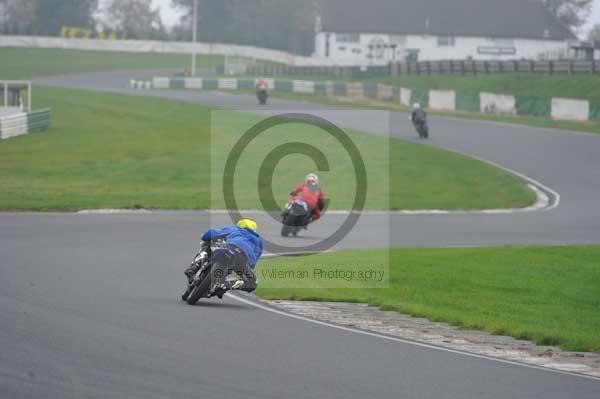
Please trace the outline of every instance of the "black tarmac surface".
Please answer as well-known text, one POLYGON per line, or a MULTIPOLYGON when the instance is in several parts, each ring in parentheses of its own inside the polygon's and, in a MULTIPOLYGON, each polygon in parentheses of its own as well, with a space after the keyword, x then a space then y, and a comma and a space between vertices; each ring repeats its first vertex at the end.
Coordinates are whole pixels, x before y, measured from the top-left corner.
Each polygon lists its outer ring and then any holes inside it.
MULTIPOLYGON (((191 308, 177 299, 183 286, 182 272, 197 248, 200 231, 210 224, 227 224, 227 215, 202 212, 164 212, 134 215, 56 214, 0 214, 0 398, 475 398, 600 398, 600 381, 396 342, 286 317, 233 299, 203 301, 191 308)), ((394 215, 376 214, 363 216, 358 225, 338 247, 439 246, 462 245, 600 243, 600 136, 444 118, 431 118, 432 145, 455 150, 495 162, 533 178, 560 195, 560 206, 548 211, 506 214, 394 215), (392 221, 389 237, 378 237, 378 231, 392 221)), ((254 97, 212 93, 135 91, 125 88, 131 74, 110 73, 40 80, 40 83, 166 97, 231 108, 256 108, 254 97)), ((327 235, 345 215, 331 215, 305 233, 306 238, 291 240, 300 246, 327 235)), ((318 105, 271 99, 271 109, 317 109, 325 117, 329 109, 318 105)), ((405 115, 392 116, 394 136, 415 140, 405 115)), ((279 228, 266 215, 258 215, 265 237, 276 241, 279 228)), ((378 122, 358 118, 339 121, 340 125, 369 131, 369 121, 376 131, 378 122)))

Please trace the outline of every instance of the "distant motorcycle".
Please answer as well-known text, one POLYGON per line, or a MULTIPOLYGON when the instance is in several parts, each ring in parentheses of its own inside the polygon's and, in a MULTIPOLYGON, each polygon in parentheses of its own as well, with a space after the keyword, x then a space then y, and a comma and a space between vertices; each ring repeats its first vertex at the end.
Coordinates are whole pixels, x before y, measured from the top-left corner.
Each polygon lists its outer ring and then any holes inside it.
POLYGON ((266 89, 262 90, 257 90, 257 91, 256 95, 260 105, 265 105, 267 104, 267 100, 269 96, 266 89))
MULTIPOLYGON (((226 247, 226 240, 220 240, 213 243, 214 246, 211 249, 212 257, 206 252, 199 252, 194 259, 193 263, 200 266, 197 272, 188 284, 184 292, 181 297, 183 301, 185 301, 190 305, 194 305, 202 298, 207 298, 218 297, 220 300, 227 291, 221 288, 216 288, 216 280, 212 279, 213 271, 219 268, 218 263, 210 261, 213 259, 220 259, 220 252, 224 253, 231 250, 226 247)), ((229 276, 226 276, 225 279, 226 281, 229 276)))
POLYGON ((413 122, 413 123, 417 131, 420 138, 423 139, 427 139, 429 136, 429 129, 426 120, 417 120, 413 122))
POLYGON ((311 212, 306 203, 306 202, 301 199, 291 199, 285 206, 285 208, 282 214, 282 224, 281 235, 286 238, 290 235, 297 236, 300 231, 307 226, 310 220, 311 212))
POLYGON ((409 117, 409 119, 413 124, 417 131, 420 138, 423 139, 427 139, 429 136, 429 130, 427 122, 427 115, 418 102, 413 105, 413 109, 409 117))

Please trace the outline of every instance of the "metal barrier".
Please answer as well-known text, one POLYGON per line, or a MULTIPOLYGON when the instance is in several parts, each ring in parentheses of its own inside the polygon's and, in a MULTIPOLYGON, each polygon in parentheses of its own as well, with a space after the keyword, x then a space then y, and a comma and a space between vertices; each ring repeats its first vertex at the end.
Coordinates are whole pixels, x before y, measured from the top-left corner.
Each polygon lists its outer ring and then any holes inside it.
POLYGON ((550 74, 591 74, 600 73, 600 60, 569 60, 547 61, 522 60, 506 61, 485 61, 463 60, 446 60, 442 61, 427 61, 411 63, 396 62, 391 64, 390 69, 391 76, 408 75, 437 75, 441 74, 452 75, 468 75, 506 73, 527 73, 550 74))
POLYGON ((11 115, 0 117, 0 139, 5 139, 18 136, 32 132, 46 130, 50 127, 51 121, 51 109, 43 109, 27 113, 18 113, 11 115))
MULTIPOLYGON (((371 82, 318 81, 279 79, 265 79, 270 90, 276 91, 336 97, 348 97, 360 100, 373 99, 409 106, 416 102, 430 109, 452 112, 456 111, 489 114, 520 115, 529 115, 548 119, 582 121, 600 121, 600 105, 593 104, 586 100, 556 98, 475 92, 458 92, 450 90, 440 90, 412 89, 371 82)), ((141 89, 151 85, 155 89, 229 90, 253 88, 257 80, 253 78, 235 79, 216 79, 155 77, 152 82, 131 81, 131 87, 141 89)))

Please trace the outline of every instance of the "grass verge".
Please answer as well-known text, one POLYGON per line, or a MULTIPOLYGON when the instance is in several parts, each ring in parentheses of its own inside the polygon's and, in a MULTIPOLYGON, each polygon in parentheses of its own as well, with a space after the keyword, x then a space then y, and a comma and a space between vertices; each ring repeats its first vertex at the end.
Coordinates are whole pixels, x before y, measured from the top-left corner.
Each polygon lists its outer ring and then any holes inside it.
MULTIPOLYGON (((113 70, 134 70, 172 68, 178 68, 182 70, 190 64, 190 55, 180 54, 136 53, 99 51, 89 51, 54 49, 28 48, 0 48, 0 79, 30 79, 38 77, 67 74, 113 70)), ((223 56, 198 56, 197 62, 199 67, 223 65, 223 56)))
POLYGON ((566 350, 585 351, 600 351, 600 270, 598 263, 600 256, 600 246, 566 247, 509 247, 449 249, 346 250, 335 253, 292 258, 262 260, 258 273, 261 287, 256 294, 267 299, 358 302, 433 320, 447 322, 464 328, 483 330, 496 334, 508 335, 546 345, 559 345, 566 350), (362 265, 366 268, 389 262, 389 288, 360 288, 361 282, 353 282, 353 289, 331 288, 331 282, 317 278, 296 279, 291 284, 276 278, 269 278, 269 270, 286 271, 306 271, 311 277, 316 267, 328 270, 346 270, 353 265, 362 265))
MULTIPOLYGON (((233 145, 245 129, 260 120, 260 116, 219 110, 220 120, 212 120, 213 129, 211 138, 211 109, 194 104, 150 98, 56 88, 36 88, 36 103, 41 107, 52 107, 54 123, 48 132, 27 135, 0 142, 0 210, 68 210, 98 208, 128 208, 137 206, 168 209, 192 209, 223 208, 224 204, 219 184, 223 177, 217 166, 222 165, 233 145)), ((418 144, 388 139, 358 132, 348 132, 362 153, 371 183, 367 199, 367 209, 483 209, 527 206, 535 201, 535 196, 520 179, 481 162, 418 144)), ((236 189, 238 205, 242 208, 262 209, 257 196, 257 174, 267 151, 280 144, 295 141, 318 143, 329 160, 331 171, 321 176, 333 209, 349 209, 354 196, 354 178, 347 155, 332 139, 324 139, 320 130, 297 124, 273 129, 245 153, 237 170, 236 189)), ((282 204, 293 183, 301 181, 304 175, 316 166, 306 156, 294 155, 285 158, 276 165, 272 188, 278 202, 282 204)))
POLYGON ((283 79, 293 79, 315 81, 325 81, 329 80, 375 82, 424 91, 429 90, 452 90, 462 92, 490 92, 500 94, 507 94, 550 98, 554 97, 580 99, 584 99, 596 104, 600 104, 600 79, 598 75, 588 74, 576 74, 572 75, 564 74, 549 75, 545 74, 508 73, 500 74, 481 74, 474 76, 446 75, 425 75, 379 76, 367 78, 339 78, 323 75, 302 75, 282 76, 276 77, 283 79))
POLYGON ((417 76, 411 75, 394 77, 372 78, 368 80, 416 89, 431 90, 453 90, 463 92, 487 92, 527 96, 585 99, 593 103, 600 104, 600 79, 598 75, 584 74, 569 75, 565 74, 550 75, 538 74, 508 74, 496 74, 469 76, 436 75, 426 76, 417 76))

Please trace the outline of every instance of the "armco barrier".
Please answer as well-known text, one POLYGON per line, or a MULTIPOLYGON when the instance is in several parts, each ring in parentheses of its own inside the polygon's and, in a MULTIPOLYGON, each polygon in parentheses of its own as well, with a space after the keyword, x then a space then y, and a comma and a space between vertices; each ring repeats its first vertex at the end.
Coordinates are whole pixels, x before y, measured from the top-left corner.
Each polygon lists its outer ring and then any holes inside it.
POLYGON ((134 89, 143 89, 147 90, 152 89, 152 82, 145 81, 141 81, 131 80, 130 83, 130 87, 134 89))
POLYGON ((36 131, 41 131, 46 130, 50 127, 51 115, 50 109, 43 109, 27 113, 20 113, 2 117, 0 117, 0 139, 5 139, 14 137, 36 131))
POLYGON ((377 98, 383 100, 392 101, 396 98, 397 98, 396 92, 396 88, 392 86, 383 84, 378 84, 377 87, 377 98))
POLYGON ((218 88, 218 80, 216 79, 204 79, 203 82, 203 89, 206 90, 217 90, 218 88))
POLYGON ((429 92, 429 107, 436 110, 455 111, 456 109, 456 93, 453 91, 441 91, 433 90, 429 92))
POLYGON ((357 82, 353 82, 355 83, 347 83, 346 86, 346 95, 349 97, 356 98, 360 98, 364 97, 365 93, 364 92, 363 83, 357 82))
POLYGON ((187 89, 198 90, 202 90, 203 88, 203 79, 201 78, 195 78, 189 77, 184 79, 184 87, 187 89))
POLYGON ((363 83, 363 95, 369 98, 378 98, 378 84, 376 83, 370 82, 367 82, 363 83))
MULTIPOLYGON (((370 82, 347 82, 270 79, 263 79, 270 90, 336 97, 349 97, 359 99, 366 97, 398 103, 409 107, 416 102, 433 110, 477 112, 488 114, 529 115, 560 120, 587 121, 600 121, 600 105, 591 104, 585 100, 523 96, 490 93, 460 92, 441 90, 429 90, 411 89, 370 82)), ((259 79, 230 79, 174 78, 155 77, 151 82, 131 81, 131 87, 141 89, 149 87, 166 89, 170 88, 185 89, 220 90, 254 89, 259 79)))
POLYGON ((299 80, 295 80, 291 83, 293 83, 293 92, 295 93, 314 94, 315 92, 315 82, 309 81, 299 80))
POLYGON ((274 80, 274 85, 268 87, 274 87, 274 90, 278 91, 287 92, 292 92, 293 90, 293 82, 284 80, 274 80))
POLYGON ((400 103, 405 106, 411 106, 412 90, 405 88, 400 88, 400 103))
POLYGON ((516 114, 516 104, 515 97, 511 95, 498 95, 498 94, 482 92, 480 95, 480 112, 486 114, 516 114))
POLYGON ((529 115, 549 118, 551 115, 551 99, 547 98, 528 96, 515 96, 515 104, 516 110, 518 115, 529 115))
POLYGON ((334 82, 333 85, 333 90, 334 96, 338 96, 343 97, 348 96, 347 88, 347 84, 343 82, 334 82))
POLYGON ((588 101, 582 100, 577 100, 558 98, 553 98, 551 105, 552 106, 551 115, 553 119, 564 120, 587 121, 590 119, 590 105, 588 101))
POLYGON ((237 79, 218 79, 218 89, 225 90, 237 90, 238 88, 238 84, 237 79))
POLYGON ((600 105, 596 104, 590 104, 589 119, 591 121, 593 121, 600 122, 600 105))
POLYGON ((429 92, 425 90, 413 89, 411 91, 411 95, 410 102, 411 104, 418 103, 423 107, 428 107, 429 105, 429 92))
POLYGON ((315 82, 314 87, 314 94, 321 96, 327 96, 328 94, 328 86, 332 86, 331 82, 315 82))
POLYGON ((28 132, 45 131, 50 127, 51 121, 51 109, 43 109, 41 110, 34 111, 27 113, 27 120, 28 132))
POLYGON ((456 110, 470 112, 480 112, 481 107, 480 104, 480 97, 479 93, 473 92, 456 92, 456 110))
POLYGON ((170 78, 166 77, 154 77, 152 82, 153 86, 153 88, 158 89, 165 89, 169 88, 170 84, 170 78))
POLYGON ((254 79, 238 79, 238 88, 241 89, 252 89, 256 87, 256 83, 254 79))
POLYGON ((0 118, 0 138, 5 139, 22 135, 28 133, 27 114, 25 113, 16 114, 0 118))
POLYGON ((178 89, 185 89, 185 78, 172 78, 170 81, 169 88, 177 90, 178 89))

